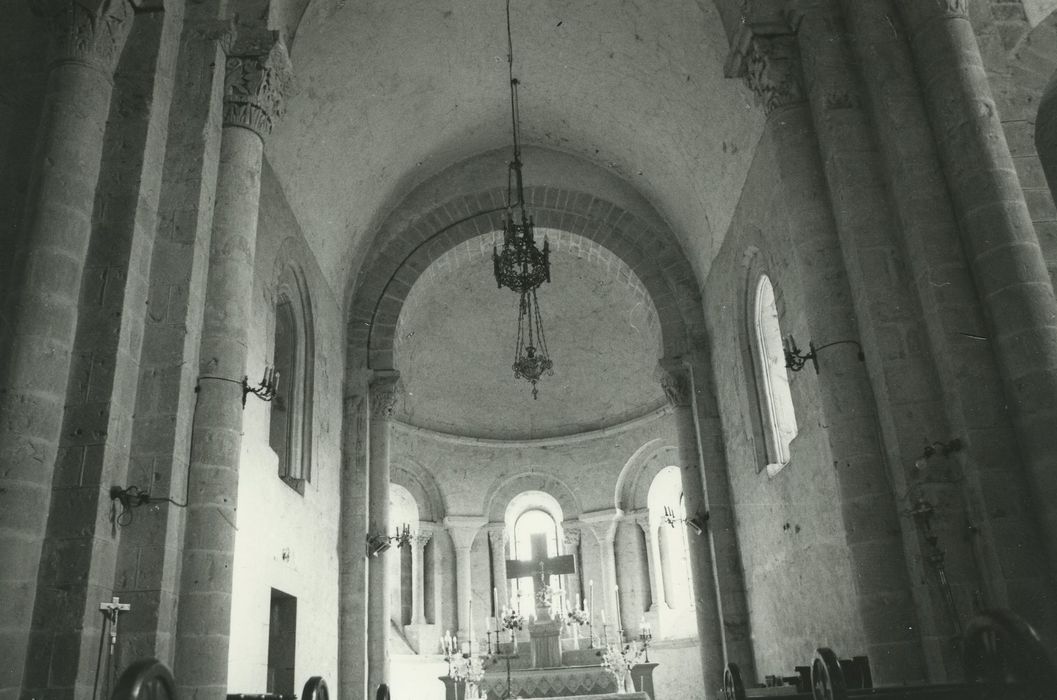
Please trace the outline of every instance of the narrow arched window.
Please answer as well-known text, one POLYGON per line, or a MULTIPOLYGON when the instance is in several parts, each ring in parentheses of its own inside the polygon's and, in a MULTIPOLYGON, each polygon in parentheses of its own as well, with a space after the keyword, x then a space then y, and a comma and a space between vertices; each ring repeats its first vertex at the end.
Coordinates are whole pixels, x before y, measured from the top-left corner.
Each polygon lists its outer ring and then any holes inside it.
POLYGON ((798 432, 795 413, 785 361, 782 335, 773 285, 767 275, 761 275, 756 285, 753 308, 753 358, 760 410, 760 418, 767 450, 767 469, 773 474, 790 460, 790 444, 798 432))
POLYGON ((311 445, 313 369, 314 358, 311 307, 305 288, 300 278, 288 267, 280 279, 275 309, 272 363, 279 375, 278 390, 270 405, 269 432, 269 444, 277 456, 278 474, 287 484, 301 492, 305 483, 311 479, 311 445))

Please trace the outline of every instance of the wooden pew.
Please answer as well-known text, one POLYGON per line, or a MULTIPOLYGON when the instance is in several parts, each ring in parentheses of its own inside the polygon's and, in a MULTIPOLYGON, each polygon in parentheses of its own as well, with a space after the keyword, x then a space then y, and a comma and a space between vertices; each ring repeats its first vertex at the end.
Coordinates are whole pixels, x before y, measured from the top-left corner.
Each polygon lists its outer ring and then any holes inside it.
POLYGON ((1032 628, 1021 619, 1007 611, 987 611, 971 621, 962 639, 963 660, 966 681, 959 683, 873 687, 867 662, 865 672, 846 673, 848 663, 842 664, 833 651, 824 647, 818 649, 806 679, 803 670, 796 676, 782 679, 791 683, 771 687, 747 688, 736 664, 729 664, 725 671, 722 692, 723 700, 744 700, 776 697, 788 700, 1051 700, 1057 696, 1057 668, 1032 628))
MULTIPOLYGON (((111 696, 111 700, 176 700, 175 685, 171 672, 162 662, 152 658, 135 661, 122 673, 111 696)), ((319 676, 313 676, 305 683, 300 700, 329 700, 329 691, 325 680, 319 676)), ((280 696, 265 694, 250 696, 229 694, 227 698, 238 697, 270 698, 277 697, 288 697, 296 699, 297 695, 289 696, 280 696)))

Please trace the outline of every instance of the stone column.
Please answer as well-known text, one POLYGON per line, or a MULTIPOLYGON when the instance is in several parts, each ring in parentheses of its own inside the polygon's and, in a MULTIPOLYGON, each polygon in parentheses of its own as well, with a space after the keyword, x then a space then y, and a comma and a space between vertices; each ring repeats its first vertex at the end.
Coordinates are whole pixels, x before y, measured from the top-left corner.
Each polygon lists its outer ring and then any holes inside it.
MULTIPOLYGON (((459 638, 462 643, 468 644, 470 639, 470 614, 472 593, 471 580, 471 551, 474 540, 480 528, 486 524, 486 520, 480 516, 447 516, 444 520, 444 524, 451 536, 456 554, 456 573, 457 595, 456 606, 459 638)), ((484 621, 480 619, 479 626, 483 629, 484 621)))
POLYGON ((128 0, 107 0, 93 4, 59 0, 37 0, 32 7, 51 23, 53 47, 24 216, 26 230, 12 269, 21 275, 21 283, 12 292, 10 321, 3 325, 4 353, 0 370, 0 463, 5 471, 0 492, 0 562, 0 597, 7 611, 0 624, 0 695, 17 694, 21 685, 43 541, 48 513, 76 327, 83 269, 91 233, 93 209, 112 91, 112 77, 132 23, 132 7, 128 0))
POLYGON ((443 569, 438 563, 438 552, 439 544, 437 536, 439 526, 431 521, 419 522, 423 532, 428 534, 432 542, 429 561, 424 565, 430 569, 432 584, 432 599, 433 603, 432 616, 432 623, 438 627, 438 634, 444 632, 440 628, 443 624, 442 616, 443 586, 443 569))
POLYGON ((496 617, 501 617, 503 608, 509 605, 509 599, 506 572, 506 540, 505 523, 489 523, 488 535, 491 549, 492 561, 492 580, 498 599, 499 609, 494 611, 496 617))
POLYGON ((1041 521, 1049 561, 1057 561, 1057 503, 1047 495, 1057 492, 1057 470, 1053 469, 1053 456, 1057 451, 1057 432, 1052 429, 1057 420, 1057 301, 1012 160, 968 12, 968 0, 897 0, 896 4, 910 38, 913 59, 968 262, 980 299, 986 309, 991 340, 1019 439, 1019 446, 1035 496, 1035 508, 1041 521))
POLYGON ((362 393, 346 396, 344 404, 344 439, 342 459, 339 570, 339 611, 338 688, 343 696, 366 697, 368 580, 364 546, 368 530, 367 525, 369 507, 367 497, 368 484, 367 461, 368 439, 366 385, 365 381, 357 387, 362 393))
MULTIPOLYGON (((689 368, 679 361, 666 358, 659 365, 660 382, 672 407, 676 429, 684 498, 687 516, 703 519, 708 515, 708 504, 705 496, 700 464, 700 453, 693 401, 694 389, 693 377, 689 368)), ((721 688, 726 656, 722 610, 718 593, 713 550, 702 542, 690 545, 690 559, 693 577, 702 669, 704 688, 721 688)))
POLYGON ((664 582, 659 551, 659 542, 652 528, 648 510, 636 515, 635 521, 641 529, 644 535, 647 558, 648 576, 650 587, 651 604, 650 611, 659 614, 662 608, 670 607, 664 599, 664 582))
POLYGON ((254 267, 264 139, 283 112, 283 94, 290 82, 290 64, 285 46, 271 32, 238 38, 226 61, 223 130, 200 354, 197 407, 192 427, 192 446, 174 668, 180 695, 191 700, 226 697, 231 615, 232 565, 235 541, 238 473, 243 425, 243 392, 241 383, 247 372, 247 332, 252 314, 254 267))
POLYGON ((614 549, 616 530, 623 513, 616 509, 607 509, 580 514, 580 522, 589 528, 594 534, 599 546, 600 570, 601 575, 594 592, 596 609, 594 615, 597 636, 602 637, 601 615, 604 610, 608 626, 608 640, 613 641, 621 624, 617 617, 615 587, 617 583, 616 566, 614 549))
MULTIPOLYGON (((375 371, 370 384, 369 459, 369 486, 368 537, 388 536, 390 524, 390 422, 398 394, 399 372, 391 371, 375 371)), ((399 556, 399 551, 391 549, 368 560, 368 576, 367 654, 368 662, 368 697, 373 697, 379 685, 389 682, 390 579, 388 556, 399 556)))
POLYGON ((579 520, 568 520, 562 523, 564 553, 573 556, 576 569, 575 575, 567 578, 567 586, 566 593, 569 605, 573 607, 579 607, 583 590, 582 557, 580 551, 581 533, 579 520))
POLYGON ((413 539, 412 546, 412 624, 421 625, 426 623, 424 609, 424 548, 432 536, 431 531, 420 530, 413 539))

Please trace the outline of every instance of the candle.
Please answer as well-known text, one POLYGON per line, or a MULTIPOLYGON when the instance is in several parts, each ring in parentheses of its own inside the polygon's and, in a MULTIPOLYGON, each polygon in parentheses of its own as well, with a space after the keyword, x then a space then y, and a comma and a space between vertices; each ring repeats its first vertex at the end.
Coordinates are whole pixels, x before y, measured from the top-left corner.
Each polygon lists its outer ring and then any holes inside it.
POLYGON ((619 590, 619 586, 614 584, 614 590, 615 606, 616 616, 615 623, 617 627, 618 633, 622 632, 622 622, 620 609, 619 590))
POLYGON ((498 602, 498 595, 497 588, 493 586, 493 598, 494 614, 497 619, 497 630, 498 628, 498 618, 500 615, 500 610, 498 602))
POLYGON ((593 628, 593 612, 595 609, 595 604, 594 593, 593 580, 590 580, 589 583, 591 606, 590 604, 590 618, 589 622, 593 628))
POLYGON ((472 597, 468 602, 468 611, 467 622, 469 641, 469 653, 473 654, 473 649, 474 635, 472 617, 472 597))

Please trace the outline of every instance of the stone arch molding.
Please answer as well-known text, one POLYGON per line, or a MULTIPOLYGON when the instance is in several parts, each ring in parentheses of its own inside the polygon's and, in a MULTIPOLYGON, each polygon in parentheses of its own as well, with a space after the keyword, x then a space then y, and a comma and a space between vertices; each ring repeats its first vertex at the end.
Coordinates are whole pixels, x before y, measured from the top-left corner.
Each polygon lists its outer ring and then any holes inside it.
POLYGON ((446 514, 446 508, 442 492, 434 476, 420 465, 412 460, 402 459, 391 465, 390 482, 401 486, 410 492, 418 505, 420 521, 441 523, 446 514))
MULTIPOLYGON (((399 314, 415 281, 438 257, 471 238, 501 230, 505 198, 504 153, 490 152, 451 167, 412 191, 383 223, 366 252, 360 274, 351 285, 347 334, 350 368, 393 369, 393 348, 399 314), (452 182, 469 182, 462 192, 449 192, 452 182), (496 177, 482 177, 481 171, 495 171, 496 177)), ((598 166, 567 154, 532 148, 533 165, 540 164, 547 184, 529 184, 524 192, 537 226, 576 234, 599 244, 625 263, 641 281, 655 307, 661 330, 663 353, 678 357, 707 344, 703 307, 696 276, 674 234, 649 203, 629 185, 598 166)))
POLYGON ((517 474, 494 484, 485 495, 483 511, 489 522, 505 522, 507 506, 514 497, 526 491, 538 491, 548 494, 557 501, 565 520, 577 519, 582 512, 582 506, 572 489, 562 480, 550 474, 529 471, 517 474))
POLYGON ((646 443, 636 450, 624 465, 618 478, 615 490, 615 508, 627 512, 643 509, 647 507, 649 490, 654 479, 661 470, 668 466, 677 466, 681 464, 677 447, 666 443, 663 439, 657 438, 646 443))

